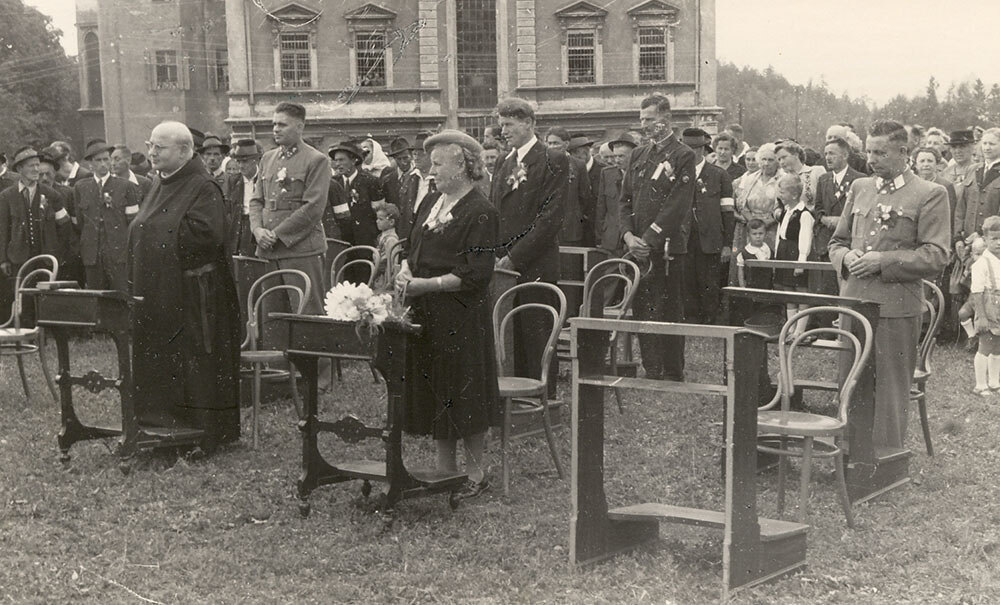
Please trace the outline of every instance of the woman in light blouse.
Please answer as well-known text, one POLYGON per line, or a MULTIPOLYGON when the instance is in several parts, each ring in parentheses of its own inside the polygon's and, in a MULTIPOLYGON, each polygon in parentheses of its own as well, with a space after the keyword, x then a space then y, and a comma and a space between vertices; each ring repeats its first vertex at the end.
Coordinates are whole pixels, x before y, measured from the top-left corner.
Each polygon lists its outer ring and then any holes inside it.
MULTIPOLYGON (((779 171, 775 153, 775 145, 771 143, 761 145, 756 154, 756 160, 760 168, 757 172, 744 174, 739 180, 739 185, 736 189, 736 223, 734 234, 733 250, 742 250, 747 242, 747 222, 755 217, 765 222, 767 230, 765 240, 773 251, 777 230, 776 210, 778 206, 777 193, 777 179, 779 171)), ((738 286, 737 268, 735 263, 730 264, 729 285, 738 286)))

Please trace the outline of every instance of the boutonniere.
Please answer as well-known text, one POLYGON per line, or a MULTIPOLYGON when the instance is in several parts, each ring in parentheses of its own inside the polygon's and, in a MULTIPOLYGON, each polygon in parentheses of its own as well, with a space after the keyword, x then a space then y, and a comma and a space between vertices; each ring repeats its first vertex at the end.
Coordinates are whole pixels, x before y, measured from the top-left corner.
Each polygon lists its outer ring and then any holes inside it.
POLYGON ((698 178, 696 182, 699 188, 699 190, 701 194, 705 194, 707 193, 707 189, 706 185, 701 178, 698 178))
POLYGON ((507 183, 512 189, 517 189, 520 183, 526 182, 527 178, 527 169, 523 162, 518 162, 515 172, 508 176, 507 183))
POLYGON ((651 180, 657 180, 663 175, 667 176, 671 182, 676 179, 673 168, 668 160, 664 160, 663 162, 659 163, 651 176, 651 180))
POLYGON ((282 187, 282 193, 287 192, 287 188, 291 186, 291 179, 287 175, 287 170, 284 166, 279 169, 276 175, 276 180, 282 187))
POLYGON ((887 230, 893 227, 900 216, 903 208, 894 208, 890 205, 880 203, 876 205, 876 210, 873 221, 879 225, 881 230, 887 230))
POLYGON ((112 198, 110 194, 111 193, 105 192, 103 195, 103 200, 106 207, 110 208, 112 205, 112 198))
POLYGON ((449 211, 442 216, 438 217, 434 224, 431 228, 431 230, 437 233, 443 232, 447 224, 450 223, 453 218, 453 214, 449 211))
POLYGON ((40 197, 40 205, 39 203, 40 210, 44 212, 47 208, 47 198, 45 194, 41 194, 40 197))
POLYGON ((356 190, 352 189, 350 193, 352 201, 352 203, 357 203, 359 200, 358 192, 356 190))

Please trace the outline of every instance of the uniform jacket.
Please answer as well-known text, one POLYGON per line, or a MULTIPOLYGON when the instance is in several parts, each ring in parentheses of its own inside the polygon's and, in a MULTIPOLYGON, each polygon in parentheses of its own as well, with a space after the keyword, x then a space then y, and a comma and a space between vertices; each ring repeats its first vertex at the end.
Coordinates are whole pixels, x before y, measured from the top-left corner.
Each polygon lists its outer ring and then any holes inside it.
POLYGON ((278 240, 270 249, 265 250, 258 246, 257 256, 266 259, 296 258, 324 254, 327 247, 322 220, 327 204, 331 172, 329 158, 304 142, 299 142, 295 153, 288 157, 282 157, 282 148, 275 148, 264 153, 259 168, 258 179, 250 205, 250 223, 253 230, 263 228, 273 230, 278 240))
POLYGON ((632 151, 627 160, 619 204, 621 224, 621 235, 630 232, 652 245, 654 254, 659 254, 663 249, 665 239, 670 238, 669 254, 686 254, 689 224, 686 220, 694 202, 695 182, 695 153, 672 134, 660 143, 648 143, 632 151), (669 163, 670 170, 658 168, 665 161, 669 163))
POLYGON ((546 149, 540 141, 536 141, 518 164, 516 148, 505 157, 498 158, 491 186, 490 201, 500 213, 500 240, 494 251, 498 258, 509 256, 515 270, 521 273, 520 282, 540 280, 553 283, 559 278, 559 260, 558 235, 563 222, 565 194, 569 176, 569 156, 564 152, 546 149))
POLYGON ((80 233, 80 254, 85 265, 93 265, 97 263, 101 252, 124 261, 127 249, 128 226, 139 210, 141 195, 139 187, 124 179, 110 175, 103 187, 94 176, 79 179, 74 187, 77 225, 80 233))
POLYGON ((880 303, 880 317, 910 317, 922 314, 923 289, 920 279, 932 279, 941 273, 948 261, 950 243, 949 222, 949 206, 946 190, 940 185, 923 180, 907 169, 898 179, 906 183, 889 194, 877 194, 876 177, 856 178, 851 187, 843 213, 829 245, 830 260, 844 279, 841 295, 880 303), (881 252, 880 274, 860 279, 852 275, 844 264, 844 257, 851 250, 881 252), (889 219, 879 222, 879 204, 892 208, 889 219))
POLYGON ((614 166, 608 166, 603 169, 598 189, 597 201, 595 209, 595 237, 597 247, 611 251, 618 251, 621 247, 621 241, 620 218, 618 208, 618 204, 623 176, 621 168, 614 166))
POLYGON ((839 217, 843 211, 851 185, 856 179, 864 177, 864 174, 848 166, 839 187, 836 185, 834 173, 829 171, 818 179, 816 196, 813 212, 816 217, 814 228, 814 236, 811 256, 817 259, 825 259, 829 241, 833 234, 834 229, 822 225, 821 217, 839 217))
MULTIPOLYGON (((953 228, 953 234, 967 236, 974 232, 979 231, 985 218, 994 215, 1000 214, 1000 176, 993 178, 986 186, 981 185, 985 182, 986 173, 981 165, 966 173, 965 180, 962 184, 955 211, 955 218, 953 228)), ((994 164, 990 171, 1000 171, 1000 164, 994 164)))
MULTIPOLYGON (((5 262, 18 266, 33 256, 29 241, 29 209, 23 194, 16 185, 0 191, 0 263, 5 262)), ((39 248, 41 254, 51 254, 63 260, 67 241, 71 232, 71 225, 69 216, 63 205, 62 196, 52 189, 44 185, 38 184, 32 198, 32 206, 36 220, 41 220, 41 240, 39 248)))
POLYGON ((344 187, 344 177, 334 177, 331 182, 329 194, 329 207, 326 220, 346 207, 350 214, 346 217, 334 219, 340 230, 342 238, 353 245, 361 245, 376 246, 379 233, 376 223, 376 214, 372 204, 385 198, 377 178, 366 172, 358 170, 348 189, 344 187))
POLYGON ((588 223, 592 224, 592 216, 594 204, 594 195, 591 187, 589 175, 584 162, 567 154, 570 171, 565 192, 563 221, 559 236, 560 242, 566 245, 582 245, 585 239, 586 227, 588 223))
POLYGON ((693 221, 691 228, 697 228, 701 252, 705 254, 719 254, 722 248, 732 246, 735 221, 734 211, 735 211, 732 180, 727 171, 712 164, 706 162, 695 182, 695 202, 692 208, 691 217, 693 221))

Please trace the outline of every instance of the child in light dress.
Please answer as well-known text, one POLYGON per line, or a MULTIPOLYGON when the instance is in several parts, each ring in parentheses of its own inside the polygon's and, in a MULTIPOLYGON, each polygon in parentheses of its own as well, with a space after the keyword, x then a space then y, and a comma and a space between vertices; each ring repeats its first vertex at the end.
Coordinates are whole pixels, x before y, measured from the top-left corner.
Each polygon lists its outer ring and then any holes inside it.
POLYGON ((974 311, 973 323, 979 340, 979 348, 974 359, 974 365, 976 380, 975 393, 982 396, 991 396, 1000 390, 1000 216, 990 216, 983 222, 982 231, 987 248, 972 266, 971 275, 970 301, 974 311))
MULTIPOLYGON (((786 174, 778 180, 778 196, 782 204, 783 211, 777 233, 776 260, 806 261, 811 251, 813 237, 814 217, 808 208, 802 194, 804 186, 798 175, 786 174)), ((777 269, 775 273, 775 284, 778 289, 803 292, 808 291, 807 275, 803 269, 777 269)), ((799 319, 793 331, 788 335, 791 339, 806 331, 809 318, 804 317, 799 319)), ((788 319, 798 312, 806 309, 807 305, 791 305, 786 306, 788 319)))

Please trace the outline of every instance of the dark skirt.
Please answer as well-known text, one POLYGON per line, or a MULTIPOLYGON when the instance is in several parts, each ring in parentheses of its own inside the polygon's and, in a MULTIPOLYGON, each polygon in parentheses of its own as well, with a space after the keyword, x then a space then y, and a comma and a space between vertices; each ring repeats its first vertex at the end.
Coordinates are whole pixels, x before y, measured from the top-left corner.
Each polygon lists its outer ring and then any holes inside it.
POLYGON ((429 435, 436 439, 462 439, 486 432, 490 426, 499 426, 502 419, 499 395, 491 313, 491 303, 488 293, 483 293, 481 298, 471 300, 467 293, 429 293, 414 300, 412 307, 413 321, 423 326, 424 332, 413 340, 407 364, 407 404, 404 431, 414 435, 429 435))
MULTIPOLYGON (((803 272, 803 274, 798 276, 794 275, 794 270, 790 269, 775 269, 774 283, 785 288, 806 289, 808 285, 808 272, 803 272)), ((777 248, 775 256, 776 260, 786 260, 795 261, 799 260, 798 237, 794 240, 778 239, 777 244, 777 248)))

